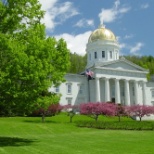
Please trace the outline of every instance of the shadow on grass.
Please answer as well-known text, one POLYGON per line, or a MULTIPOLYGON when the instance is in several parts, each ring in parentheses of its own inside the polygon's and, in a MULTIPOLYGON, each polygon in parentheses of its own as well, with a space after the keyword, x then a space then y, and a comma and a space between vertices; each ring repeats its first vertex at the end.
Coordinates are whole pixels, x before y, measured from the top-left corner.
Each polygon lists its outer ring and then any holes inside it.
POLYGON ((60 123, 58 122, 49 120, 45 120, 44 122, 41 121, 41 119, 39 120, 23 120, 23 122, 31 123, 60 123))
POLYGON ((36 142, 34 140, 21 138, 15 137, 0 137, 0 147, 9 146, 28 146, 32 144, 34 142, 36 142))
MULTIPOLYGON (((23 119, 23 122, 32 123, 43 123, 42 121, 42 117, 28 117, 25 119, 23 119)), ((52 119, 52 117, 45 117, 44 123, 57 123, 61 123, 61 121, 52 119)))

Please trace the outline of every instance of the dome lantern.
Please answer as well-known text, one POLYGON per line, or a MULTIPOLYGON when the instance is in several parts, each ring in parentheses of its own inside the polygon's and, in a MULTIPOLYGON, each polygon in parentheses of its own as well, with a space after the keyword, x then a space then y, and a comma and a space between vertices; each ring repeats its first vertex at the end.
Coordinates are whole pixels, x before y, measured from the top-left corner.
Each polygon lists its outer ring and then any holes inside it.
POLYGON ((89 68, 95 65, 96 66, 102 64, 100 63, 105 63, 111 61, 118 60, 119 58, 119 51, 120 47, 115 35, 114 34, 112 31, 106 28, 105 29, 105 25, 100 25, 97 29, 92 32, 88 40, 87 47, 86 46, 87 58, 87 68, 89 68))

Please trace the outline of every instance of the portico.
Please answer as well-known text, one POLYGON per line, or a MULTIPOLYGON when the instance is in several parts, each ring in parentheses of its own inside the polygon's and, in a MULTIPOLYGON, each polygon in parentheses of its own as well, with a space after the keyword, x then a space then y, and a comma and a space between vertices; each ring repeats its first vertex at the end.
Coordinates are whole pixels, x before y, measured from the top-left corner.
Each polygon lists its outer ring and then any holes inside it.
POLYGON ((145 93, 146 87, 146 82, 141 80, 140 81, 134 80, 130 80, 123 78, 116 78, 110 77, 112 78, 102 77, 96 77, 95 81, 96 89, 96 102, 106 101, 104 102, 112 101, 113 97, 115 99, 115 103, 121 103, 119 104, 129 105, 127 106, 134 104, 146 104, 146 91, 145 93), (102 99, 101 94, 102 96, 101 89, 102 87, 99 85, 103 85, 104 92, 104 96, 102 99), (138 96, 139 90, 142 91, 142 95, 140 97, 140 101, 142 102, 139 102, 139 94, 138 96), (102 84, 99 83, 102 82, 102 84), (114 87, 114 89, 111 88, 114 87), (125 88, 122 88, 123 87, 125 88), (112 92, 113 91, 115 92, 112 92))

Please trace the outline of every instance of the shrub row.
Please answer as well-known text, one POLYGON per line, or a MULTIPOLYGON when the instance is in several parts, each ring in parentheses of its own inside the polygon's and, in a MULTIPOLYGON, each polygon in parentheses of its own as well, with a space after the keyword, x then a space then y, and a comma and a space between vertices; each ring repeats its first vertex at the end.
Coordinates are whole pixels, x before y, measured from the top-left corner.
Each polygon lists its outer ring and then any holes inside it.
POLYGON ((106 129, 121 130, 154 130, 154 122, 147 122, 145 121, 141 122, 135 121, 129 122, 131 121, 117 122, 104 122, 96 121, 98 122, 94 121, 79 121, 75 123, 77 124, 76 125, 79 127, 95 128, 98 129, 106 129))

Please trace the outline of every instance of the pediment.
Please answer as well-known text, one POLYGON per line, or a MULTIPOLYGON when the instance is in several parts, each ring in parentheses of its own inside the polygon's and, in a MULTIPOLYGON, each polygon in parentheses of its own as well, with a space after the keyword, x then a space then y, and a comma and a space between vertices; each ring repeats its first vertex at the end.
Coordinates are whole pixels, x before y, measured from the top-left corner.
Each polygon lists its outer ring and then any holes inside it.
POLYGON ((147 71, 145 72, 149 71, 145 69, 127 60, 119 60, 115 61, 109 62, 100 66, 100 67, 104 68, 107 68, 117 70, 128 70, 131 71, 129 70, 136 71, 147 71))

